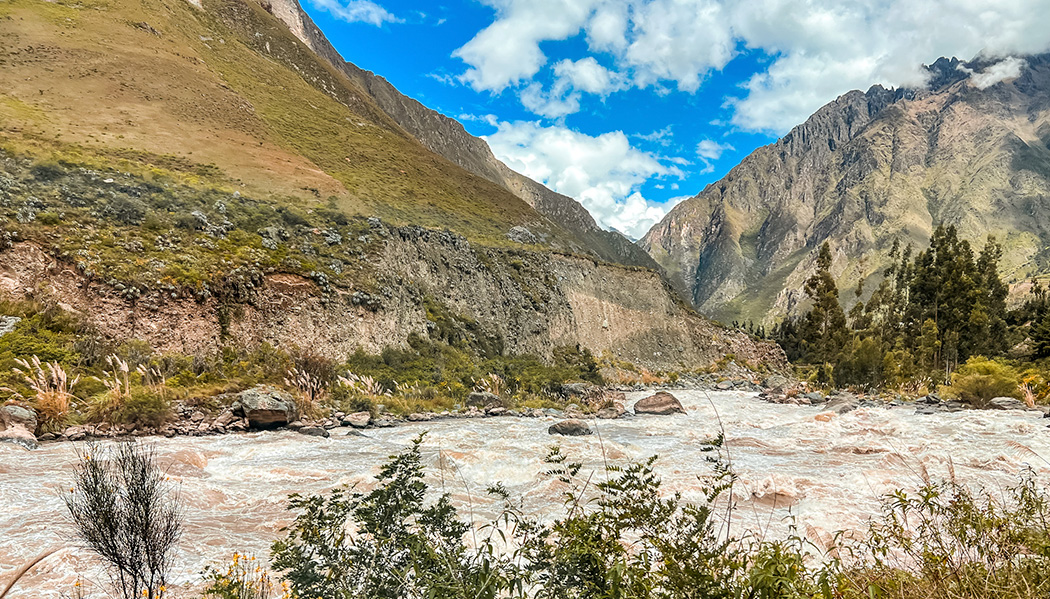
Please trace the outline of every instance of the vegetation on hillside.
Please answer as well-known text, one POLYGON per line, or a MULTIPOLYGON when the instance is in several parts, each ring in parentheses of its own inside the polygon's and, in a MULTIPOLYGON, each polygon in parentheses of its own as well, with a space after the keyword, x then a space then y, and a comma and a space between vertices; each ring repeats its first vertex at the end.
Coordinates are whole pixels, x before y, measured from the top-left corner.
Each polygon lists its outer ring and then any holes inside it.
POLYGON ((992 236, 976 255, 967 241, 960 239, 954 227, 940 227, 934 232, 928 249, 914 254, 912 248, 893 245, 891 263, 867 303, 861 300, 863 288, 856 289, 857 303, 845 314, 831 271, 831 253, 827 242, 820 248, 816 272, 806 281, 805 290, 813 305, 805 315, 779 323, 768 334, 782 346, 791 361, 801 365, 819 384, 935 391, 939 385, 944 392, 980 407, 994 397, 1005 396, 1042 401, 1050 397, 1050 365, 1043 361, 1050 356, 1050 302, 1045 289, 1036 281, 1029 296, 1022 306, 1009 311, 1006 304, 1008 290, 996 270, 1003 250, 992 236))

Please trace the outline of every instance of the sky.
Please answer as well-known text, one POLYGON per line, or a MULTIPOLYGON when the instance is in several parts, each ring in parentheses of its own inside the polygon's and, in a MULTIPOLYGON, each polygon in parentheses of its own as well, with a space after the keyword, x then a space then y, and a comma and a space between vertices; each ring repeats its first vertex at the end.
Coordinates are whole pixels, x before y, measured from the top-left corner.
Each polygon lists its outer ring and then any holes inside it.
POLYGON ((496 156, 516 170, 582 202, 602 226, 638 239, 676 204, 721 178, 753 149, 775 140, 829 101, 846 92, 879 84, 889 87, 922 87, 927 79, 922 66, 944 56, 968 60, 980 55, 1000 62, 970 77, 983 87, 1022 71, 1025 55, 1050 50, 1050 0, 566 0, 301 0, 304 8, 346 60, 385 77, 403 93, 463 123, 468 131, 487 140, 496 156))

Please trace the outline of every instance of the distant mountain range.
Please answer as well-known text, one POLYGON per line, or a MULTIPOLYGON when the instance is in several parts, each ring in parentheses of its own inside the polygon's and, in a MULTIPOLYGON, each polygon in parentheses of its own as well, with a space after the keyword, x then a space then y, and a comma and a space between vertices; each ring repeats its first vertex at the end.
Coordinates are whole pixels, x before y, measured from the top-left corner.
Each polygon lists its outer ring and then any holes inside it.
POLYGON ((978 248, 990 233, 1006 248, 1000 270, 1011 283, 1050 272, 1050 55, 1026 56, 1019 76, 999 81, 989 69, 997 61, 980 59, 969 62, 943 58, 930 65, 928 89, 887 89, 876 85, 866 92, 852 91, 833 100, 778 141, 755 150, 723 178, 674 208, 639 242, 664 269, 676 288, 704 313, 725 321, 738 319, 770 322, 797 311, 806 304, 801 285, 813 268, 817 248, 828 240, 834 255, 833 269, 846 302, 853 302, 855 285, 863 280, 868 294, 877 284, 894 240, 922 248, 939 224, 952 224, 978 248))

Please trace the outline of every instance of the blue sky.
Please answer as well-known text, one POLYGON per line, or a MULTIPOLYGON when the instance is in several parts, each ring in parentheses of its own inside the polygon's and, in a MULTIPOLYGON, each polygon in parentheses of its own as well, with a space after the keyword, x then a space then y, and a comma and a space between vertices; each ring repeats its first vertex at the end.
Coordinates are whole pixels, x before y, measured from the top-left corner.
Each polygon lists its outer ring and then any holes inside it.
POLYGON ((403 93, 463 123, 467 130, 488 140, 495 154, 515 169, 581 201, 602 225, 639 237, 672 206, 720 178, 753 149, 774 140, 838 94, 879 83, 888 86, 923 86, 923 65, 943 55, 968 59, 980 53, 1001 58, 1050 50, 1050 0, 856 0, 849 3, 821 0, 454 0, 431 2, 400 0, 301 0, 304 8, 347 60, 385 77, 403 93))

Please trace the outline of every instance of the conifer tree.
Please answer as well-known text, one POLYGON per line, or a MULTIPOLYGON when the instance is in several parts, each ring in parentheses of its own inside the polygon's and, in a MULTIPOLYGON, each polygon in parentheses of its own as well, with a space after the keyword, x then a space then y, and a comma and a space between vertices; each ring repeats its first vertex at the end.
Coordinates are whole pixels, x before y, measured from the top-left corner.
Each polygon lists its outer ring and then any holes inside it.
POLYGON ((803 320, 801 330, 802 347, 807 361, 816 364, 833 364, 839 357, 848 339, 848 332, 845 314, 839 302, 837 286, 830 272, 832 258, 829 244, 825 242, 821 247, 817 260, 817 271, 805 282, 805 291, 814 304, 803 320))
POLYGON ((1050 308, 1043 312, 1042 318, 1032 324, 1031 337, 1033 344, 1033 357, 1040 359, 1050 357, 1050 308))

